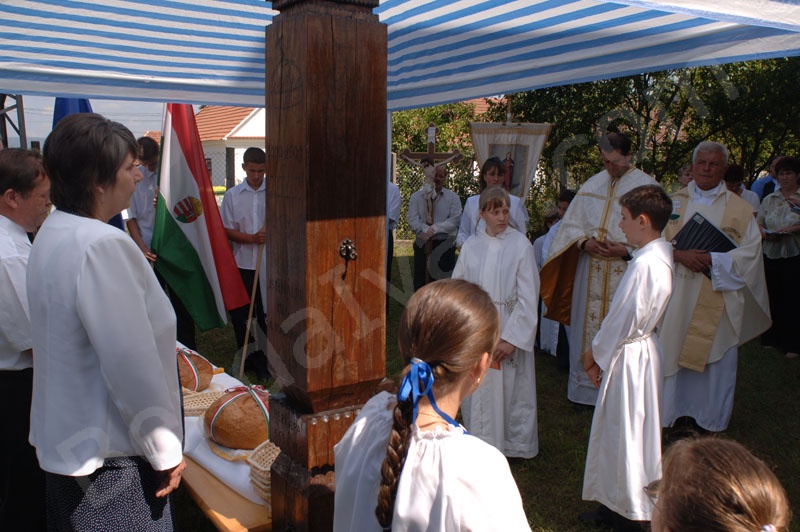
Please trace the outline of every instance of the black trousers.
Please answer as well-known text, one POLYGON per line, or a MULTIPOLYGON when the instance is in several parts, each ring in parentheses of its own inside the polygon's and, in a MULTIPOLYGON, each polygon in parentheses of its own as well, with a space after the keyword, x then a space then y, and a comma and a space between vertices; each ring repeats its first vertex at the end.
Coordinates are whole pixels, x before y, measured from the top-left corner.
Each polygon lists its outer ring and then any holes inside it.
POLYGON ((195 324, 191 316, 181 300, 171 289, 163 277, 155 270, 157 278, 164 289, 171 303, 176 316, 176 332, 177 340, 190 349, 197 350, 196 339, 195 324))
POLYGON ((40 469, 34 447, 28 443, 33 372, 31 368, 23 370, 0 371, 0 425, 2 432, 0 439, 0 531, 42 531, 46 530, 45 515, 45 481, 44 472, 40 469))
POLYGON ((800 298, 800 283, 797 278, 800 271, 800 255, 794 257, 774 259, 764 257, 765 275, 768 292, 771 316, 773 322, 771 328, 761 336, 762 344, 776 347, 789 352, 800 353, 800 332, 797 321, 797 305, 800 298))
MULTIPOLYGON (((245 337, 249 308, 249 304, 238 308, 230 310, 231 321, 233 326, 238 349, 240 350, 246 345, 245 337)), ((255 301, 253 315, 255 322, 251 324, 250 337, 251 343, 258 333, 257 326, 266 336, 266 330, 265 313, 260 292, 260 286, 256 286, 255 301)), ((240 267, 239 271, 248 294, 251 294, 253 283, 257 276, 255 270, 241 269, 240 267)), ((263 352, 265 346, 259 345, 259 351, 263 352)))
MULTIPOLYGON (((391 283, 392 265, 394 254, 394 240, 393 231, 388 231, 387 246, 386 273, 387 283, 391 283)), ((388 292, 388 286, 387 288, 387 294, 388 292)))
POLYGON ((414 290, 416 291, 428 282, 427 278, 426 271, 429 273, 431 281, 450 277, 455 266, 456 261, 455 248, 455 238, 451 238, 444 240, 432 240, 432 249, 430 257, 426 257, 424 246, 418 246, 416 241, 413 246, 414 254, 414 290))

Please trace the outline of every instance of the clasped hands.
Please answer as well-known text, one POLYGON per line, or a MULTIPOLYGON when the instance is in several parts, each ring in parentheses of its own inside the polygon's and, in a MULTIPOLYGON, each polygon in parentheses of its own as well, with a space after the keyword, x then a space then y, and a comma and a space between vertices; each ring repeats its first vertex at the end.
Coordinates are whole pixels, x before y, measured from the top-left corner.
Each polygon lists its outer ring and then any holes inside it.
POLYGON ((434 226, 430 226, 424 233, 420 233, 420 238, 424 241, 422 242, 427 242, 435 233, 434 226))
POLYGON ((585 241, 583 248, 586 252, 604 257, 612 258, 613 257, 624 257, 628 255, 628 247, 623 243, 609 240, 603 241, 599 241, 593 237, 585 241))
POLYGON ((762 237, 766 240, 775 240, 779 239, 784 236, 795 233, 800 231, 800 224, 796 224, 779 229, 779 230, 767 232, 763 227, 761 229, 762 233, 762 237))

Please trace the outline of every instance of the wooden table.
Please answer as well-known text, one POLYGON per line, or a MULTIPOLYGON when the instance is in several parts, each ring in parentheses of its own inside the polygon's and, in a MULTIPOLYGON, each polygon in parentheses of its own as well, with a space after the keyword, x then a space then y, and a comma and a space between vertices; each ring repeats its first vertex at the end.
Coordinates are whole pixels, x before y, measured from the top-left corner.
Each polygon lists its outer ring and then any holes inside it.
POLYGON ((271 532, 272 526, 271 512, 268 506, 254 503, 240 495, 226 485, 188 456, 184 456, 187 465, 182 477, 182 482, 199 507, 218 529, 223 532, 271 532))

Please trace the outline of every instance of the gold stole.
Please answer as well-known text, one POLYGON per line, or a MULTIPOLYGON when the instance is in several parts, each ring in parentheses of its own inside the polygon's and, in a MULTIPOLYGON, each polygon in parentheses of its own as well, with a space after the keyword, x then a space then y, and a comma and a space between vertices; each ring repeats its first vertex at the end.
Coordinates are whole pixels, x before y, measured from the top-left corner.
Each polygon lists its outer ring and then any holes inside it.
POLYGON ((576 245, 572 242, 560 256, 546 263, 540 273, 540 295, 545 303, 547 310, 545 317, 569 326, 570 320, 572 294, 575 281, 575 276, 579 255, 579 251, 576 245))
MULTIPOLYGON (((711 280, 703 274, 699 295, 686 334, 678 361, 678 366, 700 372, 704 370, 725 307, 723 294, 712 289, 711 280)), ((732 194, 727 199, 721 222, 718 228, 732 239, 738 246, 752 217, 752 209, 745 201, 737 202, 732 194), (741 203, 746 204, 747 208, 743 211, 741 203)), ((672 213, 679 216, 675 219, 671 219, 664 231, 665 240, 671 241, 683 225, 686 208, 690 200, 688 189, 684 188, 672 195, 673 202, 679 201, 678 208, 672 213)))

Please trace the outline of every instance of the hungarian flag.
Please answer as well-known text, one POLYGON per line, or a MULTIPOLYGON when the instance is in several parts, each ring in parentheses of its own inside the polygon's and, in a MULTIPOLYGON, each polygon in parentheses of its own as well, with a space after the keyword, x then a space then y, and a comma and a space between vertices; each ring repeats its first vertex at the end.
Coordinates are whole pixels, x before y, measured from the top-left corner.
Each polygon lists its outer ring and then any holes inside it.
POLYGON ((226 311, 249 304, 249 298, 236 265, 222 222, 207 169, 192 105, 169 103, 166 110, 162 132, 161 154, 159 170, 159 190, 151 249, 158 255, 155 267, 174 293, 179 297, 198 326, 203 331, 226 324, 226 311))

